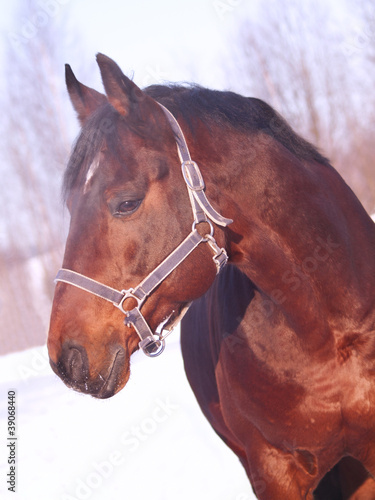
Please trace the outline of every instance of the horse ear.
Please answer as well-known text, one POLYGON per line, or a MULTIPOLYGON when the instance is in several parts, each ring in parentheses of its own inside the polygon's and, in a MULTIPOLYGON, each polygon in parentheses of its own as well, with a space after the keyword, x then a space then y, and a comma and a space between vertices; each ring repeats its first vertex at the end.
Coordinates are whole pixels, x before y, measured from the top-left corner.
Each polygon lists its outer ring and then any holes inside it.
POLYGON ((111 59, 100 53, 97 56, 97 62, 100 69, 104 87, 110 103, 122 116, 127 116, 135 106, 139 106, 140 102, 144 100, 153 101, 150 97, 143 93, 142 90, 127 77, 123 73, 118 65, 111 59))
POLYGON ((89 116, 98 108, 102 105, 108 102, 106 96, 80 83, 76 78, 70 66, 66 63, 65 68, 65 73, 66 83, 69 95, 74 108, 77 113, 79 120, 82 126, 89 116))

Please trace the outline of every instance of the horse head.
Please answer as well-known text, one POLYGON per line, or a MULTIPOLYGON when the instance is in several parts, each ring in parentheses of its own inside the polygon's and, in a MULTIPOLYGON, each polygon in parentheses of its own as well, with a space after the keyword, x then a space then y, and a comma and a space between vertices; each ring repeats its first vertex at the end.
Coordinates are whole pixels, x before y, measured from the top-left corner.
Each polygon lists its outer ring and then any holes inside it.
MULTIPOLYGON (((111 59, 99 53, 97 57, 106 96, 82 84, 77 80, 69 66, 66 67, 66 79, 69 96, 76 111, 82 128, 71 155, 65 175, 64 191, 71 219, 62 268, 71 276, 87 277, 86 282, 101 283, 108 289, 123 291, 134 291, 181 243, 191 232, 193 219, 192 210, 194 194, 189 193, 181 169, 176 144, 176 137, 166 113, 159 104, 128 79, 111 59)), ((152 333, 164 322, 175 323, 190 302, 206 292, 214 280, 217 270, 212 260, 212 245, 196 244, 176 267, 173 263, 160 281, 152 286, 152 291, 140 300, 134 293, 123 294, 120 307, 115 307, 109 299, 103 301, 99 293, 87 293, 87 287, 68 279, 59 279, 55 289, 48 340, 48 349, 52 368, 69 387, 100 398, 110 397, 124 387, 130 375, 130 356, 138 349, 139 335, 135 321, 124 321, 124 312, 142 309, 141 318, 152 333)), ((206 222, 199 219, 194 221, 201 227, 201 236, 196 228, 193 232, 203 241, 216 244, 208 230, 206 222)), ((224 244, 224 232, 219 228, 215 235, 219 243, 224 244)), ((188 177, 192 183, 194 172, 188 177)))

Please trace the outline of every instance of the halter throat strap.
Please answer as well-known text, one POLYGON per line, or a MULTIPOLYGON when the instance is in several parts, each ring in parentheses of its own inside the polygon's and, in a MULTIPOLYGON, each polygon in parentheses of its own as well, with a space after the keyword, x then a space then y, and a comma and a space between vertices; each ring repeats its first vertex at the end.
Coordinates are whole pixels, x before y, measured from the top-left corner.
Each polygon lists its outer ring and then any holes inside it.
POLYGON ((224 267, 228 259, 225 249, 218 246, 213 236, 214 230, 211 221, 225 227, 233 221, 222 217, 210 204, 204 192, 205 185, 200 171, 197 164, 192 161, 184 135, 176 119, 164 106, 160 105, 168 120, 175 135, 179 155, 182 162, 182 173, 188 190, 194 218, 192 231, 174 251, 170 254, 136 287, 120 291, 85 276, 77 272, 63 268, 58 271, 55 282, 63 282, 71 285, 93 294, 110 302, 125 314, 124 324, 129 327, 133 326, 140 339, 139 346, 146 355, 153 357, 159 355, 164 349, 166 335, 161 334, 157 337, 153 333, 140 310, 145 300, 187 257, 201 243, 208 243, 213 253, 213 260, 216 266, 217 274, 224 267), (204 222, 209 224, 210 232, 203 235, 196 229, 197 225, 204 222), (138 305, 130 310, 126 309, 125 302, 129 299, 134 299, 138 305))

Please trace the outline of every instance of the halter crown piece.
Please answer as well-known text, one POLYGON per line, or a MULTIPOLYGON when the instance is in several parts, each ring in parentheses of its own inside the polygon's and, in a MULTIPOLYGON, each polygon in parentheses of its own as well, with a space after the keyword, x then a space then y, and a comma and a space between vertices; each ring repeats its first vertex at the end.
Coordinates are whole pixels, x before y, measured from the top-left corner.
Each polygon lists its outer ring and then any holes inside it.
MULTIPOLYGON (((170 273, 201 243, 208 243, 213 253, 213 260, 217 269, 217 274, 226 265, 228 258, 225 249, 218 246, 213 236, 214 230, 211 221, 224 227, 234 222, 222 216, 212 207, 204 192, 205 185, 200 171, 197 164, 192 161, 184 135, 177 121, 170 111, 159 103, 167 118, 175 135, 179 156, 182 163, 182 174, 186 184, 193 213, 194 220, 191 232, 174 251, 170 254, 135 288, 119 291, 76 272, 68 269, 59 269, 54 282, 65 282, 107 300, 120 309, 125 315, 124 325, 134 328, 140 338, 139 346, 145 354, 151 357, 157 356, 163 352, 165 345, 165 338, 174 329, 174 323, 167 328, 167 333, 163 335, 163 331, 154 335, 140 310, 145 300, 160 283, 165 280, 170 273), (196 226, 204 222, 210 226, 210 233, 203 236, 197 231, 196 226), (130 310, 126 310, 123 305, 128 298, 136 299, 137 306, 130 310)), ((188 310, 189 304, 183 314, 188 310)))

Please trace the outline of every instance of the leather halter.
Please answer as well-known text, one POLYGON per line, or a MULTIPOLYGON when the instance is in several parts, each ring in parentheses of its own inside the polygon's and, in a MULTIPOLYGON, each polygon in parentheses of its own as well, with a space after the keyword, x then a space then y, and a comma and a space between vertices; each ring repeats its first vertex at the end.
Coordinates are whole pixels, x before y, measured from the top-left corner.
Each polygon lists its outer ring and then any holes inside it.
MULTIPOLYGON (((174 133, 181 162, 182 173, 187 187, 194 218, 191 232, 173 252, 169 255, 136 287, 119 291, 76 272, 68 269, 59 269, 54 282, 65 282, 107 300, 120 309, 125 315, 124 323, 128 327, 133 326, 140 339, 139 346, 147 356, 153 357, 161 354, 165 346, 165 337, 170 333, 154 335, 140 310, 145 300, 161 282, 165 280, 170 273, 183 262, 190 253, 201 243, 208 243, 213 253, 213 260, 216 266, 217 274, 224 267, 228 259, 225 249, 218 246, 213 236, 214 230, 211 221, 222 226, 227 226, 233 221, 222 216, 211 206, 204 192, 205 185, 199 167, 191 158, 184 135, 177 121, 170 111, 159 103, 167 118, 174 133), (211 229, 209 234, 201 235, 196 228, 200 223, 207 223, 211 229), (137 304, 132 310, 125 309, 125 303, 126 299, 134 299, 137 304)), ((172 330, 176 323, 173 323, 167 330, 172 330)), ((184 315, 190 304, 184 309, 184 315)), ((168 322, 169 317, 164 323, 168 322)))

